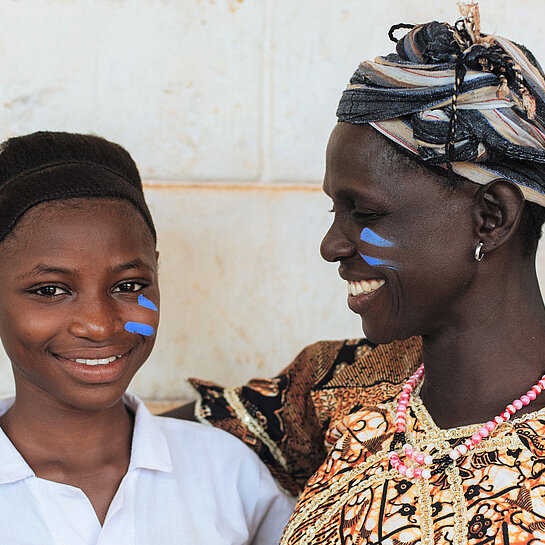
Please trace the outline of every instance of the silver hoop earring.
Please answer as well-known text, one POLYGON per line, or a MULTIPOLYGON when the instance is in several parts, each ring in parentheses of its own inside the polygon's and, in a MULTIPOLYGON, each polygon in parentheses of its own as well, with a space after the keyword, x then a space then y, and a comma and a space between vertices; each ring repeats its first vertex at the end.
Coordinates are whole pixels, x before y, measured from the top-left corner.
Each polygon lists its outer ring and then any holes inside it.
POLYGON ((479 262, 483 259, 485 254, 484 253, 482 250, 484 243, 481 241, 480 241, 477 246, 475 250, 474 257, 475 260, 479 262))

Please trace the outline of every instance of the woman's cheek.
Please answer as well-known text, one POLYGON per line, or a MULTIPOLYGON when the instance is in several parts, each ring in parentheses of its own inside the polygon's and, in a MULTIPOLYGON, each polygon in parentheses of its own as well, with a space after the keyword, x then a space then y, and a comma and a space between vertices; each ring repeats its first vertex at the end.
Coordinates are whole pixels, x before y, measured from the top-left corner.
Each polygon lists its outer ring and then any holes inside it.
POLYGON ((380 256, 392 255, 396 245, 393 241, 383 237, 381 235, 367 227, 360 232, 360 239, 364 244, 358 252, 362 259, 371 267, 385 268, 393 270, 400 270, 401 265, 398 261, 384 257, 377 257, 377 249, 380 256))

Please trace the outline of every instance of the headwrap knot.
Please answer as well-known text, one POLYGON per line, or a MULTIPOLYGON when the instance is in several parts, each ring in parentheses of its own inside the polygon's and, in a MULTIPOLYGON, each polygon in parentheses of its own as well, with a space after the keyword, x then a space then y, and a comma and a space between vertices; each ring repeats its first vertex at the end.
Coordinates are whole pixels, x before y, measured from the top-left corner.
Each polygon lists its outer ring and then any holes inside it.
POLYGON ((338 121, 357 124, 368 123, 405 149, 417 155, 425 164, 442 166, 446 172, 455 173, 482 185, 498 178, 506 178, 518 184, 527 199, 545 206, 545 177, 542 172, 545 161, 545 81, 543 71, 533 56, 527 49, 504 38, 481 33, 478 5, 470 4, 461 8, 463 17, 453 26, 435 21, 420 25, 395 25, 388 34, 396 44, 396 53, 363 62, 355 72, 341 98, 337 112, 338 121), (397 41, 393 33, 401 28, 410 28, 409 32, 397 41))

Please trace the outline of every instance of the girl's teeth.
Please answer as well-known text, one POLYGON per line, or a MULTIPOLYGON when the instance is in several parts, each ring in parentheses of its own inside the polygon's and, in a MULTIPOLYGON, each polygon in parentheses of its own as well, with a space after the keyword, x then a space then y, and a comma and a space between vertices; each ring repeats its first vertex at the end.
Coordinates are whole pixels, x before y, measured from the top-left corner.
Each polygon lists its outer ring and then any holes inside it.
POLYGON ((100 359, 75 359, 76 362, 81 364, 90 365, 105 365, 110 363, 114 361, 121 356, 112 356, 112 357, 100 359))
POLYGON ((356 296, 363 293, 370 293, 376 290, 382 286, 386 282, 383 280, 369 280, 371 281, 348 282, 348 291, 352 296, 356 296))

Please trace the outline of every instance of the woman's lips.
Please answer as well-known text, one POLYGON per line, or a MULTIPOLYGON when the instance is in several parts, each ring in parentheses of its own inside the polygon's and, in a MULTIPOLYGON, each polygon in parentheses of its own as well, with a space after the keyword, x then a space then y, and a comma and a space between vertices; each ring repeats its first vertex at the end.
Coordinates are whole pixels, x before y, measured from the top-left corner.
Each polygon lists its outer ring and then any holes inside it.
POLYGON ((348 294, 355 297, 361 294, 368 294, 373 292, 377 290, 385 284, 385 280, 380 279, 372 279, 374 280, 347 281, 348 294))
POLYGON ((347 281, 349 294, 347 302, 350 310, 358 314, 363 314, 367 308, 368 303, 374 299, 381 287, 385 284, 385 280, 381 279, 375 279, 371 280, 347 281))

